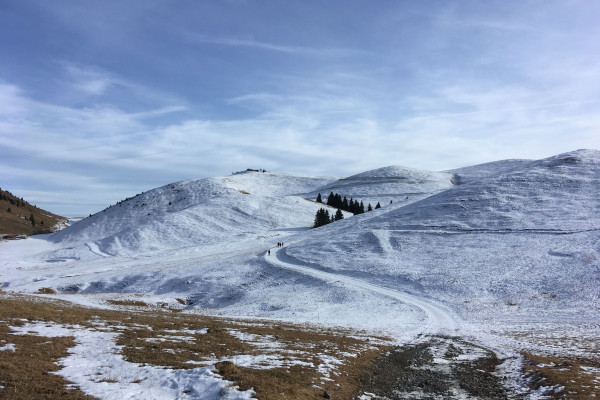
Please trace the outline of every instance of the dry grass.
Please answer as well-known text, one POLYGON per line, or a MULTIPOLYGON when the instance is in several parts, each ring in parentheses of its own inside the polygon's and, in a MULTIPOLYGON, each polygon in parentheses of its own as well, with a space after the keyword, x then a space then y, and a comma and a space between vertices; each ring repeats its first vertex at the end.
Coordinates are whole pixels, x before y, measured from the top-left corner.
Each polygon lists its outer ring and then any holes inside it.
POLYGON ((591 398, 600 398, 600 361, 597 359, 584 358, 580 357, 574 358, 543 356, 525 353, 523 355, 525 359, 524 371, 529 379, 533 388, 537 389, 542 386, 549 387, 564 388, 561 390, 557 390, 553 393, 548 393, 549 399, 559 399, 587 400, 591 398))
POLYGON ((108 301, 107 299, 107 303, 114 305, 121 306, 142 307, 149 307, 149 304, 143 301, 135 300, 113 300, 109 299, 108 301))
MULTIPOLYGON (((215 364, 225 379, 232 380, 243 389, 255 389, 257 399, 320 399, 325 389, 336 399, 350 399, 356 394, 360 378, 367 374, 374 359, 388 347, 374 345, 363 339, 354 338, 355 332, 259 321, 240 321, 171 312, 157 309, 118 311, 90 309, 76 306, 60 301, 22 296, 0 297, 0 340, 17 345, 17 352, 0 351, 0 365, 11 367, 0 368, 0 384, 7 389, 0 389, 0 399, 7 393, 23 393, 22 398, 85 398, 80 391, 66 389, 67 382, 60 377, 45 372, 58 369, 53 363, 66 355, 66 349, 74 344, 71 338, 45 338, 32 335, 17 336, 9 334, 9 326, 21 325, 29 321, 45 321, 68 325, 76 324, 92 328, 99 325, 127 327, 119 331, 118 344, 124 346, 122 352, 125 358, 132 362, 186 369, 215 364), (259 369, 242 367, 234 364, 240 356, 273 356, 288 364, 275 368, 259 369), (324 380, 317 368, 328 357, 336 357, 341 363, 330 375, 331 381, 324 380), (276 349, 260 344, 277 342, 276 349), (310 363, 310 365, 293 365, 294 362, 310 363), (30 363, 36 363, 36 368, 31 368, 30 363)), ((112 304, 133 305, 116 299, 112 304)))
POLYGON ((43 287, 39 289, 38 289, 37 293, 40 294, 56 294, 56 291, 53 289, 49 287, 43 287))
POLYGON ((81 391, 67 388, 68 382, 61 377, 50 372, 61 369, 54 363, 67 355, 67 348, 74 346, 73 339, 69 337, 51 338, 53 339, 31 335, 16 336, 9 334, 9 325, 5 322, 0 322, 0 339, 15 345, 16 351, 0 351, 0 385, 4 387, 0 392, 0 398, 15 399, 91 399, 94 397, 87 396, 81 391))
POLYGON ((0 189, 0 194, 3 194, 14 201, 12 202, 0 199, 0 235, 6 234, 13 235, 25 234, 28 235, 50 232, 52 227, 60 221, 66 218, 48 212, 26 202, 21 206, 15 204, 18 199, 20 204, 20 199, 7 192, 0 189), (20 217, 20 216, 29 218, 33 214, 36 224, 32 225, 30 221, 20 217), (40 224, 43 220, 44 224, 40 224))

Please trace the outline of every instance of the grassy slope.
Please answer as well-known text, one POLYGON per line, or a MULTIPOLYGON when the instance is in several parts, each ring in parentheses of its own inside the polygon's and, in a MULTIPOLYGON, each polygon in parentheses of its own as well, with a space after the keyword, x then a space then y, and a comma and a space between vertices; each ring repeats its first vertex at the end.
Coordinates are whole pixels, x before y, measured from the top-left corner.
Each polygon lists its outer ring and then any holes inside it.
POLYGON ((39 208, 15 196, 9 192, 0 189, 0 235, 20 235, 22 234, 29 235, 41 233, 47 233, 53 231, 55 226, 62 221, 67 219, 39 208), (32 225, 29 217, 33 214, 35 225, 32 225))

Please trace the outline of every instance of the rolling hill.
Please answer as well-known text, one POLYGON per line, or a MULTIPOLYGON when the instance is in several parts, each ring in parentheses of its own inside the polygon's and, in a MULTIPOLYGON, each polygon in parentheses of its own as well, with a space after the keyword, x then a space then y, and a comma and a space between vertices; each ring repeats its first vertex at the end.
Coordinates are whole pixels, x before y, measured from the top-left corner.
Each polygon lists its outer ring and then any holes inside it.
MULTIPOLYGON (((4 290, 30 293, 48 287, 73 301, 102 305, 115 296, 143 296, 146 302, 196 310, 211 310, 223 315, 255 317, 382 330, 403 341, 427 332, 466 336, 504 348, 552 347, 548 325, 579 338, 596 337, 600 328, 600 257, 598 245, 600 241, 600 151, 580 150, 540 160, 507 160, 443 172, 430 172, 395 166, 385 167, 341 179, 334 177, 311 178, 280 173, 247 171, 229 176, 173 183, 127 199, 52 235, 4 245, 1 280, 4 290), (381 202, 382 208, 311 230, 315 212, 324 205, 314 202, 318 192, 325 196, 333 192, 365 202, 381 202), (533 329, 540 333, 537 340, 515 341, 513 333, 533 329)), ((587 351, 580 345, 571 346, 569 352, 587 351)))
POLYGON ((65 226, 67 219, 37 207, 29 203, 22 198, 17 197, 8 191, 0 190, 0 235, 12 236, 21 235, 28 235, 53 232, 61 229, 65 226))

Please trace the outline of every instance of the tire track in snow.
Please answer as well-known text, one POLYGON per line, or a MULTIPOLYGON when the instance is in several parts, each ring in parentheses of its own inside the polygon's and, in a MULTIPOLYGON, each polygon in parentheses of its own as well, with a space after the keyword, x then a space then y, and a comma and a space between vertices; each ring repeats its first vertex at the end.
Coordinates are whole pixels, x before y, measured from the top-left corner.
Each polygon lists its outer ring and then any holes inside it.
POLYGON ((286 254, 285 248, 279 248, 275 250, 271 256, 265 254, 264 259, 271 265, 306 275, 331 283, 342 283, 350 287, 371 292, 400 301, 413 306, 421 310, 427 316, 427 324, 424 328, 424 333, 455 333, 458 328, 458 324, 448 310, 424 300, 414 295, 369 283, 359 279, 329 272, 322 271, 311 267, 297 260, 286 254))

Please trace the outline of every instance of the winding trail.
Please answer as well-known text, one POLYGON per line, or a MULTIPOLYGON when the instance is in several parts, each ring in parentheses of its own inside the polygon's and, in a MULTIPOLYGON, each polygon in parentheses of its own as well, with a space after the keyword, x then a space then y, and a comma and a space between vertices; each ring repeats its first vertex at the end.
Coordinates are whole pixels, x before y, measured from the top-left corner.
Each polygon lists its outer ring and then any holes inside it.
POLYGON ((264 259, 272 265, 316 278, 331 283, 342 283, 346 286, 361 290, 367 291, 391 298, 413 306, 419 309, 425 314, 427 321, 422 333, 435 334, 441 333, 448 334, 454 334, 458 329, 458 325, 456 320, 447 309, 410 294, 366 282, 360 279, 349 277, 344 275, 327 272, 316 269, 293 258, 286 254, 285 248, 272 249, 270 257, 265 253, 264 259))

